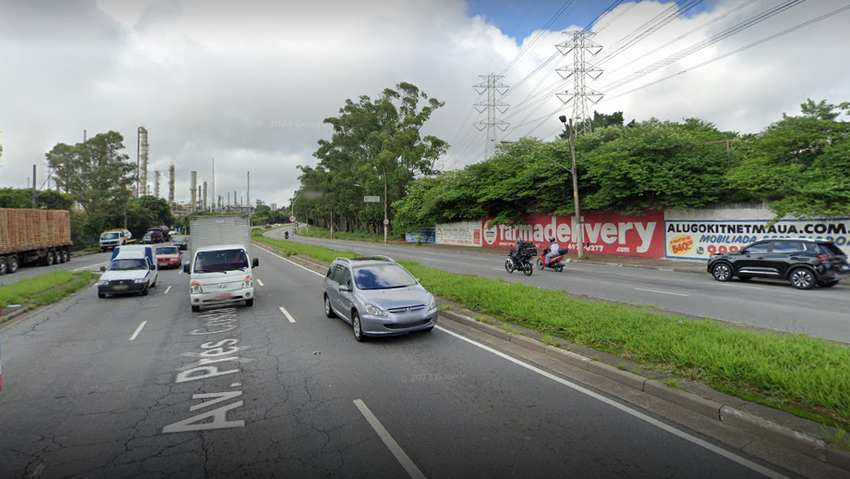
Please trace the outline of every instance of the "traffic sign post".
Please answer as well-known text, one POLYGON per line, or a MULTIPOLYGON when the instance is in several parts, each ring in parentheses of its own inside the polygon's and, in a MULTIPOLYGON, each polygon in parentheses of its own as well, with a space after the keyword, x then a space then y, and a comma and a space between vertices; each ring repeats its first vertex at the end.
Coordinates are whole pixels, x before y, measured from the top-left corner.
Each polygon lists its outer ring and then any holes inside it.
POLYGON ((390 223, 389 219, 385 218, 383 221, 384 227, 384 244, 388 243, 387 242, 388 228, 389 223, 390 223))
POLYGON ((296 216, 293 215, 289 217, 289 219, 291 223, 295 223, 296 219, 296 216))

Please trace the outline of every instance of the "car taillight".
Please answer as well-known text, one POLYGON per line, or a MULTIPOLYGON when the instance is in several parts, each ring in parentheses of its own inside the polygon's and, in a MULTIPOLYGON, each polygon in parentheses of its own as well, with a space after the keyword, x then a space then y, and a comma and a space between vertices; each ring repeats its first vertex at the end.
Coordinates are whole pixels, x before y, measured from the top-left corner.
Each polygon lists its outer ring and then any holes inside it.
POLYGON ((836 256, 829 254, 820 254, 817 256, 820 261, 834 261, 836 258, 836 256))

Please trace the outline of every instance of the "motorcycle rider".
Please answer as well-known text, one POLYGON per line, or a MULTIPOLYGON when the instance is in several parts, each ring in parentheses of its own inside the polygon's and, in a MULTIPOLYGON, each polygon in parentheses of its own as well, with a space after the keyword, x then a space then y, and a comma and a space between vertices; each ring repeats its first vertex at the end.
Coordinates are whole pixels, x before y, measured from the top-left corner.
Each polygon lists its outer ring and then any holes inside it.
POLYGON ((547 253, 545 257, 547 267, 552 258, 554 258, 560 255, 559 251, 560 247, 557 242, 555 237, 549 237, 550 244, 546 248, 547 253))

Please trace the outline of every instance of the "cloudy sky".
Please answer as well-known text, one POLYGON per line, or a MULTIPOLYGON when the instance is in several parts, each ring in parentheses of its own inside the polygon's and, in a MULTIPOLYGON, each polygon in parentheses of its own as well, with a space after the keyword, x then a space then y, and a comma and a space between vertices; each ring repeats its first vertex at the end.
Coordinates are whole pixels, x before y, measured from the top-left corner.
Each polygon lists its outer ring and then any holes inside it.
POLYGON ((850 11, 846 0, 681 0, 677 2, 585 0, 303 0, 0 0, 0 142, 4 150, 0 163, 0 187, 26 187, 34 163, 42 180, 46 172, 44 155, 55 143, 78 143, 84 136, 115 129, 124 135, 126 151, 136 161, 136 129, 144 125, 150 132, 149 184, 156 170, 163 172, 162 194, 165 198, 168 166, 177 166, 176 201, 188 202, 190 171, 197 170, 199 182, 210 181, 215 157, 217 192, 246 192, 246 172, 251 172, 251 198, 286 206, 298 185, 296 165, 313 165, 317 140, 331 136, 322 119, 336 114, 347 98, 378 95, 381 90, 406 80, 447 104, 433 115, 425 131, 449 141, 453 147, 439 165, 446 170, 482 160, 485 138, 473 124, 485 118, 473 105, 484 100, 473 88, 485 74, 502 74, 501 82, 511 88, 500 99, 510 106, 500 119, 510 124, 498 140, 532 136, 549 140, 562 128, 557 115, 572 115, 572 105, 563 105, 555 94, 572 89, 572 78, 564 82, 555 69, 571 65, 574 55, 562 56, 554 46, 569 39, 564 30, 590 27, 600 53, 586 57, 604 72, 586 85, 605 95, 592 109, 608 113, 623 111, 627 120, 701 118, 733 131, 757 132, 786 113, 794 113, 807 97, 836 103, 850 100, 850 11))

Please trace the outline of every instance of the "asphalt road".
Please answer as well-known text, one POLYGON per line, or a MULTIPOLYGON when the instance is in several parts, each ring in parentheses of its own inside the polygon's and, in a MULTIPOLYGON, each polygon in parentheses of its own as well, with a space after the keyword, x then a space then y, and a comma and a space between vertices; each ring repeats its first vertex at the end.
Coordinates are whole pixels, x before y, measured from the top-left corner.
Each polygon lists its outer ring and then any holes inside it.
MULTIPOLYGON (((294 241, 365 254, 386 254, 397 260, 417 261, 421 264, 450 271, 566 290, 573 294, 638 305, 653 305, 665 310, 825 338, 850 344, 850 286, 845 282, 831 289, 796 290, 786 282, 759 281, 722 283, 715 281, 707 274, 701 274, 622 267, 585 263, 569 263, 561 274, 551 270, 535 271, 530 278, 517 271, 509 275, 504 268, 505 255, 475 248, 465 250, 424 248, 413 245, 381 244, 313 238, 295 234, 294 241)), ((284 228, 267 232, 270 237, 283 240, 284 228)))
POLYGON ((96 270, 101 266, 106 266, 111 256, 111 252, 105 252, 101 253, 89 254, 79 256, 72 256, 71 261, 65 263, 48 266, 21 266, 15 274, 8 274, 0 276, 0 285, 9 284, 19 281, 23 279, 35 277, 49 272, 58 271, 70 271, 84 269, 96 270))
POLYGON ((438 327, 432 332, 356 343, 346 322, 324 317, 321 305, 322 276, 260 249, 255 306, 189 312, 187 277, 179 271, 162 271, 157 287, 150 295, 99 299, 92 288, 32 315, 0 325, 4 387, 0 395, 0 478, 138 477, 536 477, 752 478, 793 476, 690 430, 684 430, 610 398, 589 394, 569 378, 539 370, 438 327))

